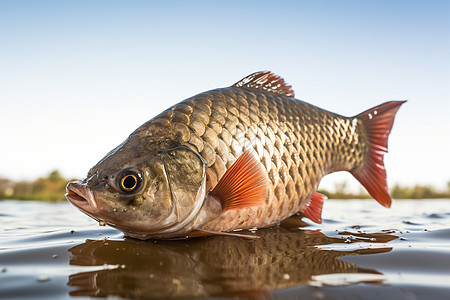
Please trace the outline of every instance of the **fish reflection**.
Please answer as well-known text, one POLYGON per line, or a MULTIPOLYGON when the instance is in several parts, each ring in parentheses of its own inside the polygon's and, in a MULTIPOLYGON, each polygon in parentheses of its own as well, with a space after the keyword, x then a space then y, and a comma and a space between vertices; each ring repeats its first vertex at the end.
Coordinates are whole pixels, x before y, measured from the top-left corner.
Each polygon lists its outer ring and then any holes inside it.
MULTIPOLYGON (((256 235, 261 238, 251 241, 233 237, 217 236, 207 238, 191 239, 187 241, 161 241, 145 242, 133 240, 118 241, 110 240, 88 240, 84 243, 69 249, 71 254, 70 264, 80 266, 103 266, 98 270, 70 275, 68 285, 76 288, 70 292, 70 296, 88 296, 101 297, 116 296, 134 299, 180 298, 214 296, 218 297, 237 296, 249 298, 263 298, 269 295, 270 291, 305 284, 315 275, 338 273, 365 273, 380 274, 376 270, 360 269, 356 264, 345 262, 338 258, 345 256, 389 252, 392 248, 364 249, 348 251, 321 250, 315 246, 337 243, 343 243, 344 239, 328 237, 318 231, 303 230, 291 231, 281 227, 256 231, 256 235)), ((386 233, 384 241, 397 238, 386 233)))

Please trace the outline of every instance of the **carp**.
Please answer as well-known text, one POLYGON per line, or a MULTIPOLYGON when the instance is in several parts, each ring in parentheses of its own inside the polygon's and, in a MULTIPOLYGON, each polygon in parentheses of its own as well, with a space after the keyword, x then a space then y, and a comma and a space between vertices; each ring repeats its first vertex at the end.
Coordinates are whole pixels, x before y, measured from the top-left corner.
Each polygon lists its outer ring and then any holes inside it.
POLYGON ((280 77, 268 71, 252 73, 230 87, 211 90, 189 98, 171 107, 139 127, 121 144, 110 152, 89 171, 86 178, 68 183, 66 198, 80 210, 103 224, 107 224, 120 230, 128 236, 140 239, 183 237, 201 235, 236 235, 235 230, 270 227, 297 213, 301 213, 313 221, 320 224, 323 203, 325 196, 316 192, 322 177, 332 172, 348 171, 362 184, 373 198, 387 208, 391 205, 383 159, 396 113, 404 101, 392 101, 381 104, 352 117, 345 117, 322 109, 295 98, 292 88, 280 77))

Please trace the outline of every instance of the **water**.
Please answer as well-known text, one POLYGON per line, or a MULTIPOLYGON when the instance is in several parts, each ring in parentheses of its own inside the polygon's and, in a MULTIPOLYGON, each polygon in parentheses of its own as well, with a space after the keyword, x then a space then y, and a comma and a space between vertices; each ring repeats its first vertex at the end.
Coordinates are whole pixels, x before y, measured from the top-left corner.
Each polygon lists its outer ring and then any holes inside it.
POLYGON ((261 238, 252 241, 231 237, 211 237, 177 241, 140 241, 124 238, 122 233, 107 226, 102 227, 67 203, 50 203, 15 201, 0 201, 0 299, 85 299, 92 297, 115 299, 219 298, 276 299, 450 299, 450 200, 407 200, 395 201, 391 209, 385 209, 373 200, 327 200, 324 206, 323 224, 319 225, 293 217, 276 228, 257 230, 254 234, 261 238))

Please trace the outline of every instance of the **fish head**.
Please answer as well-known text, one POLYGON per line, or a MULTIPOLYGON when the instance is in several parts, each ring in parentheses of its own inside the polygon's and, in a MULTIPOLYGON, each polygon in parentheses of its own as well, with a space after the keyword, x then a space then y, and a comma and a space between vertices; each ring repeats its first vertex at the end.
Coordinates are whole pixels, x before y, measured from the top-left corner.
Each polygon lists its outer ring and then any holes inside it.
POLYGON ((67 187, 66 198, 80 210, 98 221, 103 225, 107 224, 122 231, 128 236, 141 239, 174 237, 189 231, 192 223, 204 202, 206 193, 206 181, 205 162, 197 152, 187 147, 181 146, 163 146, 159 144, 151 146, 127 142, 111 152, 90 170, 86 178, 82 180, 70 182, 67 187))

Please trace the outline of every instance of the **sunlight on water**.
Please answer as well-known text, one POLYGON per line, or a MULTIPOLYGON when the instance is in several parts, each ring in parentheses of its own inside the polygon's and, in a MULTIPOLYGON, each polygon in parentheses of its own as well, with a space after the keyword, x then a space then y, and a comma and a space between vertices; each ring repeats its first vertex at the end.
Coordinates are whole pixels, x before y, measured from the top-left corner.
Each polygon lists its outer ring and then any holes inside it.
POLYGON ((102 227, 67 203, 51 203, 16 201, 0 201, 0 299, 59 299, 91 297, 118 297, 126 299, 160 299, 175 298, 234 297, 258 299, 356 299, 374 295, 387 299, 443 299, 450 291, 450 200, 409 200, 395 201, 391 209, 385 209, 372 200, 327 200, 324 205, 323 224, 315 224, 306 219, 290 218, 276 228, 262 229, 244 233, 258 235, 258 239, 252 241, 231 237, 213 237, 176 241, 140 241, 124 238, 122 233, 107 226, 102 227))

